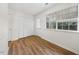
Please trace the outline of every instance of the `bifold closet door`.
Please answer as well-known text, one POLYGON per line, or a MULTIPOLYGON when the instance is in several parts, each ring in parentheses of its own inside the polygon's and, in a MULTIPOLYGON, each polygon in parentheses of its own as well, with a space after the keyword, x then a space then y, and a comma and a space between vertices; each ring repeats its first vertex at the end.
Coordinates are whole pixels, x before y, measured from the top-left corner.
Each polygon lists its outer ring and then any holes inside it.
POLYGON ((22 17, 18 16, 19 17, 15 17, 13 21, 12 32, 12 40, 15 40, 21 37, 23 37, 23 21, 22 17))
POLYGON ((33 17, 28 15, 21 14, 21 13, 16 12, 14 13, 13 14, 10 19, 13 21, 10 21, 11 26, 10 24, 9 26, 10 28, 9 33, 10 31, 9 38, 12 38, 9 40, 15 40, 19 38, 24 37, 31 35, 35 34, 34 33, 34 25, 33 27, 34 22, 33 17))
POLYGON ((20 38, 24 36, 23 33, 24 35, 24 28, 22 27, 24 27, 23 23, 24 25, 23 21, 24 21, 22 17, 21 16, 18 20, 18 38, 20 38))

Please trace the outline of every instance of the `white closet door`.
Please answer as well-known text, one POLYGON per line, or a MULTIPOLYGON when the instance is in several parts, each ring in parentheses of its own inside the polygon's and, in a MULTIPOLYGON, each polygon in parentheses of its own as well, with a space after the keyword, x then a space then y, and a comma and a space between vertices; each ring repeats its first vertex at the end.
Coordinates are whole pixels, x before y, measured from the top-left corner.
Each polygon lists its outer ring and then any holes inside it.
POLYGON ((33 30, 33 17, 32 16, 24 15, 23 15, 19 13, 15 13, 13 17, 13 21, 12 24, 13 22, 12 27, 12 40, 15 40, 19 38, 31 35, 33 35, 34 30, 33 32, 34 28, 33 30))
POLYGON ((23 20, 21 16, 17 16, 16 18, 16 15, 13 23, 12 32, 12 39, 15 40, 21 37, 23 37, 23 20))
POLYGON ((23 31, 24 33, 23 29, 24 25, 23 27, 23 18, 21 17, 19 17, 18 22, 18 35, 19 39, 21 37, 23 37, 23 31))

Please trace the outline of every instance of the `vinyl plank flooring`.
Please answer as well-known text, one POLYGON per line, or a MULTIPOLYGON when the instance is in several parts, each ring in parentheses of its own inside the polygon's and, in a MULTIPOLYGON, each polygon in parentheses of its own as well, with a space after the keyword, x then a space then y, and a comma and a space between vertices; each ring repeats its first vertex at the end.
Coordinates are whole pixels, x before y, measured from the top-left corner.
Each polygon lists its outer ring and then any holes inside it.
POLYGON ((34 35, 26 37, 23 38, 19 38, 18 40, 13 41, 10 43, 9 44, 9 49, 8 54, 11 55, 76 55, 76 54, 63 48, 56 45, 47 41, 46 40, 41 38, 41 37, 34 35))

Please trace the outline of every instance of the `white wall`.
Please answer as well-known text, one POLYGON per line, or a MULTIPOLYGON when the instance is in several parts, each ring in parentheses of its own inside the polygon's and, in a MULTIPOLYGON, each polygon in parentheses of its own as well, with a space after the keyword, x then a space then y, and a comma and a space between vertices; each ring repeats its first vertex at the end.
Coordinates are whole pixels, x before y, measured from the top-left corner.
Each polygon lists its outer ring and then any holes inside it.
POLYGON ((7 54, 8 48, 8 4, 6 3, 0 3, 0 54, 7 54))
POLYGON ((9 28, 9 39, 12 40, 16 40, 18 38, 26 36, 33 35, 34 33, 33 29, 34 31, 34 26, 33 28, 34 24, 33 26, 34 21, 33 20, 33 16, 25 14, 21 12, 14 10, 8 9, 10 10, 9 15, 10 16, 9 19, 9 25, 10 23, 9 28))
POLYGON ((40 23, 41 28, 37 29, 39 28, 34 29, 36 30, 36 34, 44 38, 49 41, 58 45, 65 48, 66 49, 67 49, 78 54, 79 54, 79 33, 71 32, 58 31, 54 30, 47 29, 45 28, 46 24, 46 20, 45 19, 47 14, 60 10, 66 8, 77 5, 78 4, 57 4, 59 5, 55 5, 54 7, 47 10, 43 12, 36 16, 36 19, 40 19, 41 21, 41 25, 40 23))

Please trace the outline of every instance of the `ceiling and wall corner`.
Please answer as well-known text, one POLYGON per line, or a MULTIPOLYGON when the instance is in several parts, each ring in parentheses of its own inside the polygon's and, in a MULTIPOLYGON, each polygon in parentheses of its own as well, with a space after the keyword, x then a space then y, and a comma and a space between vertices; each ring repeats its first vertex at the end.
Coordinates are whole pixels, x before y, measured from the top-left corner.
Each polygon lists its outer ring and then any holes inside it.
POLYGON ((9 3, 8 6, 9 9, 13 9, 24 13, 30 15, 36 15, 42 12, 43 11, 44 11, 54 6, 56 4, 54 3, 9 3))

